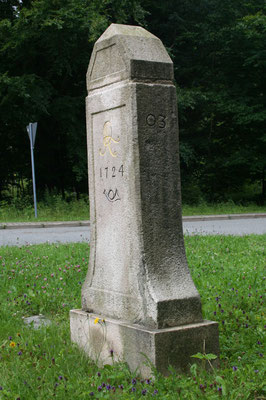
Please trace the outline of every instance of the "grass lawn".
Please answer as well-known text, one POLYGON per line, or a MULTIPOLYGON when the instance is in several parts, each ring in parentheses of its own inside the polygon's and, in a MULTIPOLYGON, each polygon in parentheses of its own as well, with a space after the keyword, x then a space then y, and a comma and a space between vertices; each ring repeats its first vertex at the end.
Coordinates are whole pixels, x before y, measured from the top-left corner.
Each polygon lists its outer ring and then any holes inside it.
POLYGON ((0 342, 0 399, 20 400, 53 399, 88 399, 92 398, 123 399, 157 398, 162 399, 248 399, 265 398, 265 367, 263 345, 265 322, 263 302, 263 293, 265 289, 265 251, 266 235, 257 236, 253 235, 244 237, 216 236, 193 236, 185 238, 188 261, 194 281, 201 295, 203 307, 204 318, 218 321, 220 334, 221 360, 221 368, 212 372, 206 372, 201 364, 196 366, 191 358, 191 374, 183 375, 171 369, 170 376, 166 378, 156 373, 149 381, 142 381, 136 374, 131 374, 124 364, 116 364, 102 368, 89 361, 70 340, 69 317, 69 309, 81 307, 81 286, 88 268, 89 244, 45 245, 18 247, 0 247, 0 315, 1 319, 0 342), (24 324, 23 317, 39 314, 44 314, 52 321, 52 325, 36 330, 24 324))
MULTIPOLYGON (((18 222, 51 221, 62 221, 85 220, 89 220, 89 206, 88 199, 84 198, 80 200, 73 200, 69 202, 62 200, 60 196, 50 196, 46 202, 39 202, 37 206, 38 218, 36 219, 34 215, 34 209, 33 205, 26 204, 21 201, 15 201, 11 204, 7 204, 5 201, 0 202, 0 222, 18 222)), ((194 215, 228 214, 245 213, 266 213, 266 206, 259 206, 254 203, 251 203, 244 206, 235 204, 232 202, 223 203, 211 204, 203 203, 199 205, 192 206, 183 204, 183 216, 194 215)))

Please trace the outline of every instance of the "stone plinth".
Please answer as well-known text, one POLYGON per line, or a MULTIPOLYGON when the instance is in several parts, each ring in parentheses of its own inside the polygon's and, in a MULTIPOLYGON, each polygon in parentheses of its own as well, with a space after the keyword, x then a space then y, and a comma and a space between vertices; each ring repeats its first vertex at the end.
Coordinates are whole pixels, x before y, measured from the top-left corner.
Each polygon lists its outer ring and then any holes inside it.
MULTIPOLYGON (((204 320, 200 323, 190 324, 183 326, 159 329, 151 329, 135 324, 129 324, 125 322, 107 318, 104 323, 100 322, 95 325, 94 321, 97 316, 81 310, 71 310, 71 333, 72 341, 82 347, 91 358, 98 361, 99 360, 104 364, 109 364, 115 361, 122 361, 126 362, 132 371, 137 371, 142 377, 149 378, 152 374, 151 364, 157 368, 157 370, 165 375, 169 374, 169 366, 174 367, 184 372, 188 371, 191 364, 196 362, 196 359, 190 357, 198 352, 215 353, 219 350, 217 346, 218 328, 217 323, 204 320), (114 351, 112 359, 110 350, 114 351)), ((218 358, 213 362, 213 366, 218 366, 218 358)))
MULTIPOLYGON (((82 291, 82 312, 71 311, 71 338, 89 350, 91 357, 104 361, 104 357, 95 358, 96 350, 90 334, 81 339, 82 328, 78 335, 76 326, 83 327, 82 319, 95 314, 108 321, 107 334, 119 354, 131 365, 130 360, 134 351, 138 351, 138 346, 133 344, 134 340, 143 341, 148 357, 157 365, 156 354, 168 346, 169 337, 176 342, 171 343, 176 350, 171 354, 179 354, 182 346, 184 353, 181 360, 179 355, 174 365, 182 367, 188 362, 190 355, 203 349, 203 342, 214 333, 214 323, 203 322, 200 297, 190 275, 186 258, 182 231, 176 88, 173 83, 173 64, 160 40, 142 28, 138 27, 112 24, 96 42, 91 58, 87 75, 88 96, 86 105, 87 121, 91 227, 91 245, 89 269, 82 291), (189 331, 192 353, 180 338, 182 329, 185 339, 189 331), (195 333, 199 329, 198 338, 195 333)), ((212 352, 218 353, 218 335, 216 329, 213 341, 212 352)), ((138 363, 142 357, 136 355, 138 363)))

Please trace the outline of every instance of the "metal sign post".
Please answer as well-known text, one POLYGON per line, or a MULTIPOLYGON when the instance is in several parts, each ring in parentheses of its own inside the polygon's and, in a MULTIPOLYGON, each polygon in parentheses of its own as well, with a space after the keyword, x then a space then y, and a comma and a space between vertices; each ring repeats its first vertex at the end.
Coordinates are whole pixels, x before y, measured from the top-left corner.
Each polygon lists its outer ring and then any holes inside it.
POLYGON ((31 156, 32 173, 33 187, 34 204, 35 214, 35 218, 37 218, 37 207, 36 188, 35 176, 34 157, 34 145, 36 136, 37 126, 37 122, 33 123, 28 123, 30 124, 26 127, 29 137, 30 140, 31 156))

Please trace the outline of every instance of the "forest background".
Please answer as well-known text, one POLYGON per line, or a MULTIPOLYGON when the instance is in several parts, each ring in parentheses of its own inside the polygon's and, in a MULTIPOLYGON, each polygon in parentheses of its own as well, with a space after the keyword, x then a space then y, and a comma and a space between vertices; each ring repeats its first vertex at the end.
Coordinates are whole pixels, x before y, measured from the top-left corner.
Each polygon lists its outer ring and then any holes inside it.
POLYGON ((26 126, 30 122, 39 121, 35 145, 35 162, 38 200, 52 193, 60 194, 64 198, 78 197, 88 193, 86 130, 85 120, 86 72, 94 43, 111 22, 143 26, 162 40, 174 63, 175 80, 178 99, 180 134, 180 153, 183 201, 189 204, 226 201, 243 202, 253 201, 263 205, 265 201, 266 140, 265 124, 266 120, 265 74, 266 70, 266 6, 264 0, 167 0, 163 2, 153 0, 0 0, 0 201, 7 203, 13 201, 15 195, 19 198, 32 198, 30 149, 26 126))

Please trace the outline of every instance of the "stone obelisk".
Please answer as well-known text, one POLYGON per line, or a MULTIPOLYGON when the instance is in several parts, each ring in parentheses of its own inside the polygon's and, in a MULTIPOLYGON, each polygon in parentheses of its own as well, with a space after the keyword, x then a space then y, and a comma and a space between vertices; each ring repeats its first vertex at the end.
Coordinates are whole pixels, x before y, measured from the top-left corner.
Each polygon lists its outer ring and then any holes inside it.
POLYGON ((141 27, 112 24, 95 43, 87 74, 88 95, 86 104, 88 143, 91 233, 90 261, 88 273, 82 289, 82 310, 71 310, 71 339, 80 345, 92 358, 105 362, 110 361, 109 350, 113 349, 115 358, 126 361, 133 370, 137 368, 144 377, 149 374, 149 367, 143 364, 144 353, 161 372, 166 373, 169 364, 185 370, 192 361, 191 355, 204 351, 219 354, 218 331, 217 323, 203 320, 200 297, 191 277, 187 264, 182 230, 176 89, 173 82, 173 64, 162 43, 159 39, 141 27), (95 318, 99 318, 99 323, 95 324, 95 318))

